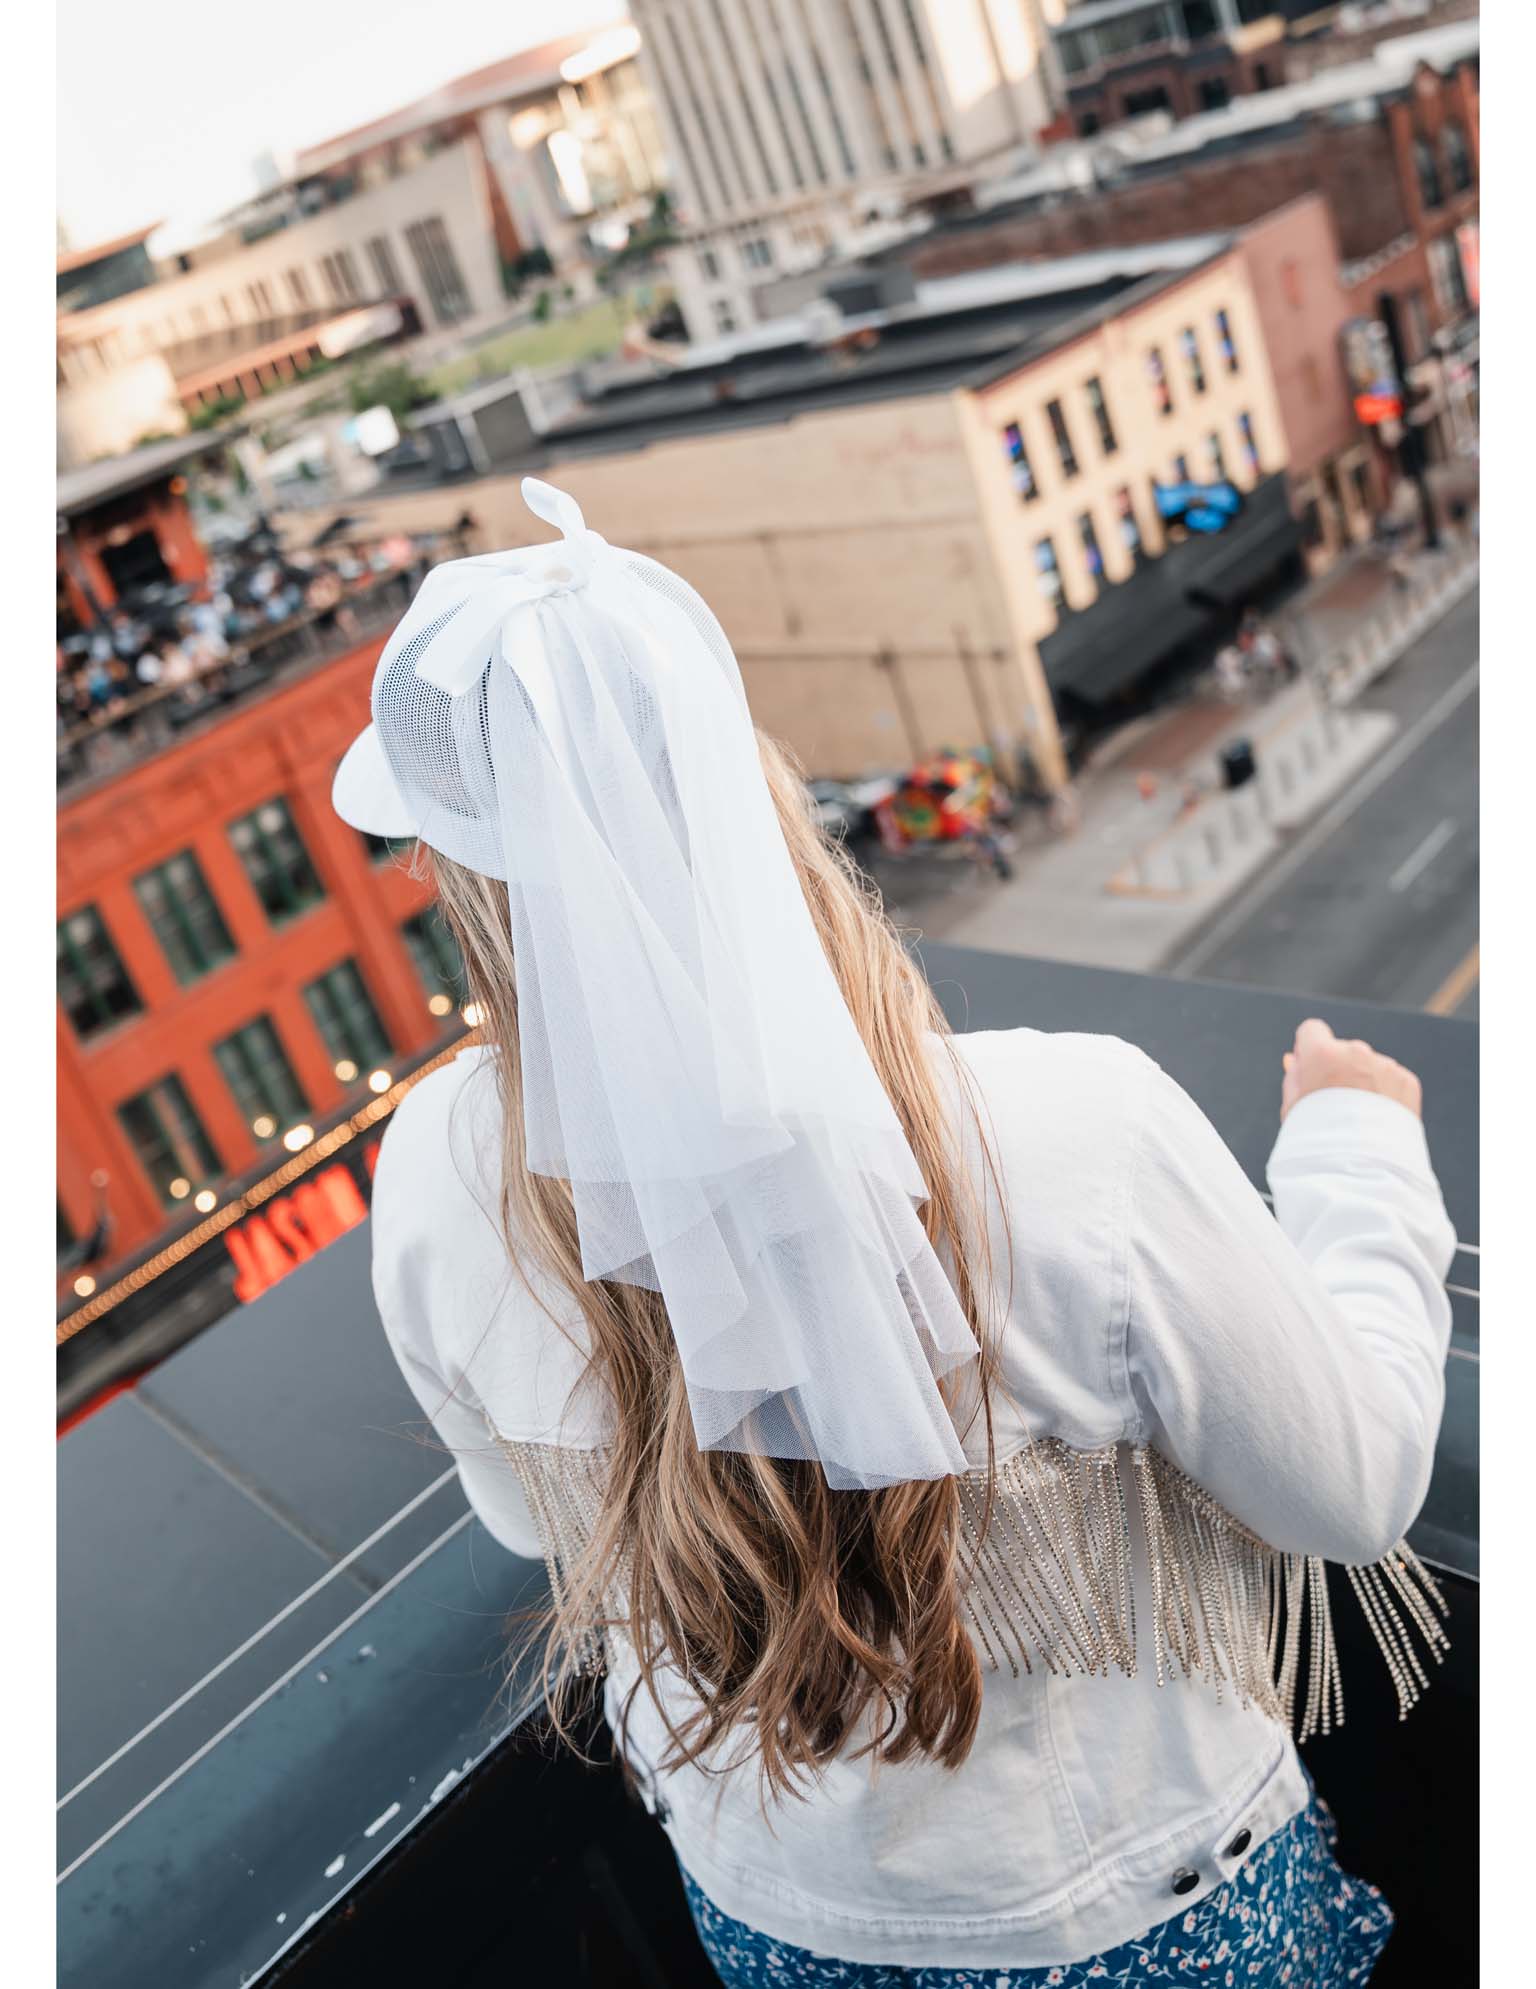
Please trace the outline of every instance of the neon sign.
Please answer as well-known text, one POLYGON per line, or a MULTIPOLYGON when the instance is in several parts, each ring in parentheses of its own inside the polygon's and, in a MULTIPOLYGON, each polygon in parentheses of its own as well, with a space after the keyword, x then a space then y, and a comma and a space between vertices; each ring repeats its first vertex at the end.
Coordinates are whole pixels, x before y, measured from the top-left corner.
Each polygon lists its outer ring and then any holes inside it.
MULTIPOLYGON (((290 1193, 273 1198, 258 1211, 224 1231, 226 1245, 237 1270, 234 1294, 242 1303, 252 1301, 341 1235, 358 1225, 367 1214, 367 1202, 348 1168, 336 1161, 298 1184, 290 1193)), ((371 1176, 379 1143, 374 1142, 364 1157, 371 1176)))

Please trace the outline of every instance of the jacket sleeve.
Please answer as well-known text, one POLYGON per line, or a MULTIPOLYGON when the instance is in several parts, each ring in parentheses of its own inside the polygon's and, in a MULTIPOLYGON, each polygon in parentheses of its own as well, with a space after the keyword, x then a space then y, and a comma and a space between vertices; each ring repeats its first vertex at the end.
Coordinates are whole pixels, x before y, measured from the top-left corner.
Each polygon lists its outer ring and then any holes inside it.
POLYGON ((454 1381, 441 1374, 411 1322, 381 1296, 380 1309, 386 1333, 404 1378, 430 1421, 437 1439, 454 1463, 467 1501, 490 1535, 511 1552, 528 1559, 540 1559, 543 1549, 519 1478, 493 1439, 487 1419, 463 1376, 454 1381))
POLYGON ((1288 1115, 1269 1159, 1273 1216, 1208 1121, 1180 1087, 1153 1065, 1143 1100, 1128 1211, 1126 1361, 1142 1439, 1159 1450, 1274 1548, 1354 1564, 1375 1562, 1402 1538, 1426 1496, 1442 1411, 1451 1308, 1442 1284, 1456 1245, 1417 1117, 1380 1095, 1338 1088, 1309 1094, 1288 1115))

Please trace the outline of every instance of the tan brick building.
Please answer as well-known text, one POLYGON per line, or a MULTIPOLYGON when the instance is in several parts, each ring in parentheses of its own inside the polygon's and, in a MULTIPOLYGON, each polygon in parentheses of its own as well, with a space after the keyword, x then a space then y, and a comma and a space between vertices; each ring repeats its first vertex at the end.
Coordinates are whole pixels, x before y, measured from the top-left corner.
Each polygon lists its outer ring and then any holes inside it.
MULTIPOLYGON (((603 536, 672 565, 709 599, 735 645, 757 720, 790 743, 813 773, 851 775, 900 765, 943 744, 989 741, 1007 758, 1023 753, 1051 788, 1069 777, 1060 718, 1091 715, 1176 648, 1212 636, 1238 604, 1163 598, 1208 551, 1238 561, 1249 592, 1295 556, 1295 533, 1284 494, 1284 428, 1242 247, 1227 239, 1204 238, 1145 253, 1053 264, 1057 307, 1032 324, 1024 300, 998 305, 1010 285, 1045 278, 1001 271, 961 292, 994 304, 944 315, 937 284, 911 319, 894 312, 861 352, 850 343, 771 355, 754 372, 644 386, 549 434, 541 472, 571 491, 603 536), (1211 547, 1169 544, 1155 507, 1152 484, 1221 477, 1263 496, 1211 547), (1116 629, 1125 610, 1139 630, 1084 671, 1104 610, 1116 629), (1158 616, 1167 613, 1170 644, 1160 646, 1158 616), (953 348, 944 362, 932 350, 943 335, 953 348)), ((370 504, 369 522, 432 530, 470 508, 489 543, 512 546, 542 535, 508 476, 370 504)))

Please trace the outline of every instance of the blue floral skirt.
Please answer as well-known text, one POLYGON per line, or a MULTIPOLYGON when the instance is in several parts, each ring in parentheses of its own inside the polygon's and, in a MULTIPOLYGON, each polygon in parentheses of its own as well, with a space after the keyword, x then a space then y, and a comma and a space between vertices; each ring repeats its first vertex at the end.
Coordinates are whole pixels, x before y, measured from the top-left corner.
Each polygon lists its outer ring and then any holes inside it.
POLYGON ((684 1870, 685 1888, 698 1935, 725 1989, 821 1989, 1081 1989, 1084 1984, 1175 1985, 1175 1989, 1336 1989, 1368 1981, 1395 1921, 1379 1890, 1343 1873, 1334 1856, 1337 1826, 1319 1797, 1311 1804, 1265 1842, 1235 1876, 1192 1908, 1111 1951, 1068 1965, 1028 1969, 916 1967, 845 1962, 773 1940, 719 1912, 684 1870))

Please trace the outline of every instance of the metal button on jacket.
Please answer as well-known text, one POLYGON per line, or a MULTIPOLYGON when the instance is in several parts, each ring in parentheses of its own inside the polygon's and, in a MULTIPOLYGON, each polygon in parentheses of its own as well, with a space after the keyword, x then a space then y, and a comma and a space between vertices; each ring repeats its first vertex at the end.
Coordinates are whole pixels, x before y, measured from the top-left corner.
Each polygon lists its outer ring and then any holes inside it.
POLYGON ((1181 1895, 1186 1894, 1200 1884, 1199 1875, 1194 1869, 1182 1868, 1175 1873, 1172 1883, 1172 1889, 1175 1894, 1181 1895))
POLYGON ((1248 1849, 1252 1841, 1252 1832, 1246 1828, 1242 1828, 1236 1835, 1228 1847, 1227 1853, 1228 1857, 1239 1857, 1248 1849))

